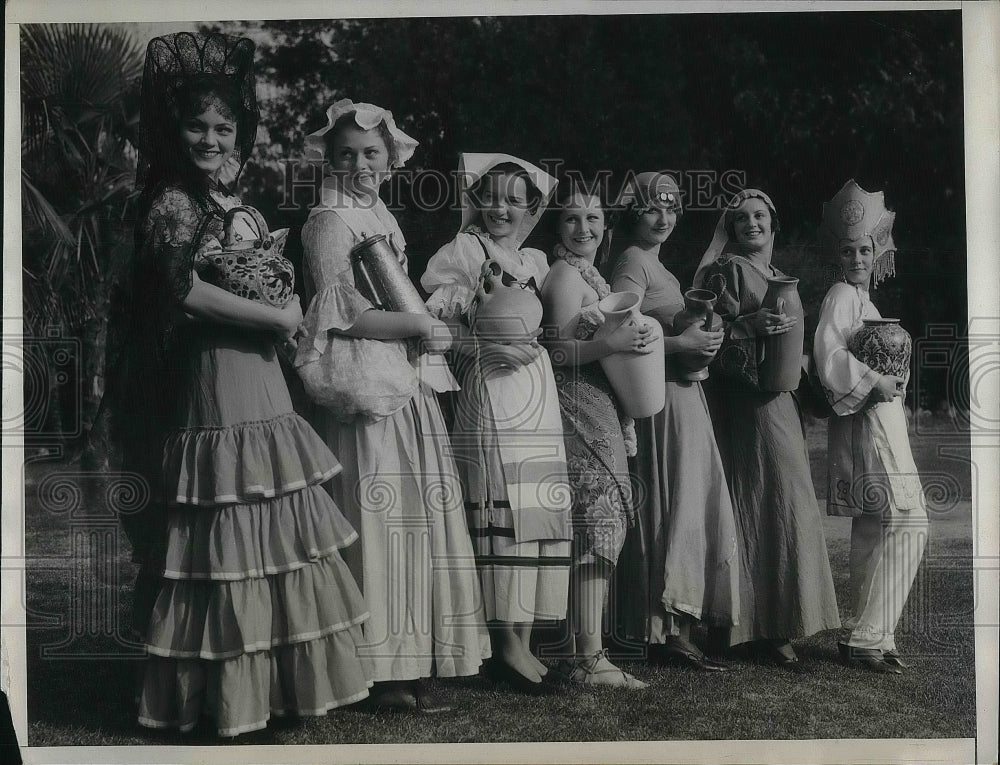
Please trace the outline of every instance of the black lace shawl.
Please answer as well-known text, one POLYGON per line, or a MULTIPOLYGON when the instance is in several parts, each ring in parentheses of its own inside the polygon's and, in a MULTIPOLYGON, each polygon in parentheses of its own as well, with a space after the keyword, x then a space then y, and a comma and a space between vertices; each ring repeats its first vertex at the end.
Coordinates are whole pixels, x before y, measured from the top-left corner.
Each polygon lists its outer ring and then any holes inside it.
POLYGON ((170 430, 183 424, 182 394, 191 375, 196 375, 197 354, 191 353, 184 336, 197 328, 183 310, 182 303, 192 287, 195 256, 209 238, 221 236, 222 209, 214 201, 199 202, 198 195, 170 185, 155 197, 136 225, 134 257, 112 291, 106 359, 105 393, 93 434, 104 452, 104 468, 109 471, 136 473, 148 484, 151 501, 144 509, 120 515, 136 561, 147 565, 149 557, 159 557, 165 537, 165 506, 170 497, 162 483, 162 448, 170 430))

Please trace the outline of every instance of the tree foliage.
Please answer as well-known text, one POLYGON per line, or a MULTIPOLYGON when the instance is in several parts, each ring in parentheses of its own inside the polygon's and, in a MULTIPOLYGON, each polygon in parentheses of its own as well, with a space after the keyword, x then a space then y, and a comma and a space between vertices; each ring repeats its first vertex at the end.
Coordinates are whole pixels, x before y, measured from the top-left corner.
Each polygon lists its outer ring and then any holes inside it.
MULTIPOLYGON (((852 176, 866 189, 884 189, 889 206, 897 210, 898 277, 879 289, 880 305, 919 335, 927 324, 967 322, 961 21, 958 11, 446 18, 265 22, 260 57, 262 75, 279 89, 264 111, 273 142, 271 181, 281 181, 277 161, 301 158, 305 133, 322 125, 324 108, 338 97, 373 102, 391 109, 402 127, 422 142, 410 167, 451 173, 461 151, 502 151, 538 161, 556 160, 587 175, 610 172, 612 195, 629 171, 660 169, 679 172, 690 209, 666 248, 673 269, 686 284, 710 238, 723 196, 718 182, 705 184, 706 173, 739 172, 746 185, 764 188, 775 200, 783 227, 776 261, 801 277, 806 306, 816 311, 832 270, 815 245, 821 206, 852 176)), ((392 189, 418 272, 429 255, 454 234, 459 215, 453 209, 417 210, 406 187, 392 189)), ((284 225, 301 223, 305 209, 282 211, 284 225)))
POLYGON ((79 331, 83 322, 99 314, 105 277, 118 247, 127 247, 126 206, 134 185, 135 161, 128 143, 136 118, 135 82, 141 73, 142 57, 126 33, 90 25, 22 25, 22 64, 21 68, 22 128, 23 265, 25 281, 25 307, 27 323, 35 332, 55 323, 79 331))
MULTIPOLYGON (((129 141, 137 115, 137 80, 142 70, 142 55, 126 33, 91 25, 25 25, 21 27, 21 106, 22 274, 26 334, 45 337, 52 329, 80 340, 82 380, 72 380, 64 389, 86 390, 85 405, 94 406, 93 381, 99 378, 103 364, 102 337, 107 305, 108 275, 132 247, 127 208, 134 193, 135 160, 129 141)), ((82 412, 64 412, 57 404, 54 412, 77 419, 82 412)), ((75 408, 76 395, 62 404, 75 408)))
MULTIPOLYGON (((349 19, 229 23, 214 28, 256 38, 262 115, 257 151, 241 177, 241 194, 261 210, 272 227, 292 227, 288 255, 297 257, 296 236, 311 202, 308 188, 288 195, 290 177, 308 175, 302 160, 305 133, 324 125, 326 106, 342 96, 385 106, 421 144, 408 169, 451 175, 462 151, 502 151, 590 176, 607 172, 612 198, 630 171, 671 170, 679 175, 688 209, 663 252, 671 268, 686 285, 712 234, 725 191, 718 174, 733 170, 742 184, 763 188, 774 198, 782 222, 776 263, 800 278, 804 302, 814 313, 832 274, 815 243, 822 204, 853 176, 865 189, 882 189, 897 214, 898 276, 878 290, 880 308, 920 336, 931 323, 964 327, 967 322, 961 12, 936 11, 349 19)), ((142 54, 124 32, 88 25, 22 25, 22 171, 25 313, 31 332, 56 323, 77 336, 93 335, 106 309, 107 276, 132 245, 127 219, 134 178, 134 152, 128 142, 135 125, 142 54)), ((415 189, 402 177, 386 191, 409 241, 412 273, 418 276, 431 253, 453 236, 459 221, 453 185, 431 210, 417 203, 415 189)), ((945 394, 945 381, 928 388, 925 374, 922 405, 933 405, 945 394)), ((532 244, 549 247, 543 225, 532 244)))

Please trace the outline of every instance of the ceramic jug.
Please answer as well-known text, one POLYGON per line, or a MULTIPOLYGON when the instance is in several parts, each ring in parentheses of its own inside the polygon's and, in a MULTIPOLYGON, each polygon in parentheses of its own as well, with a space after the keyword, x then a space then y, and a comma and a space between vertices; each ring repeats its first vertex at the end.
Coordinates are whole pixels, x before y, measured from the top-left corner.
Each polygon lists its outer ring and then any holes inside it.
POLYGON ((594 339, 598 339, 612 332, 625 322, 650 325, 656 338, 647 344, 648 353, 639 353, 627 351, 615 353, 600 359, 600 363, 616 395, 621 410, 628 416, 635 418, 649 417, 661 411, 665 404, 664 347, 662 332, 659 323, 639 312, 640 296, 630 292, 610 293, 597 304, 605 319, 604 324, 594 333, 594 339))
MULTIPOLYGON (((674 316, 673 326, 674 336, 679 335, 694 324, 698 324, 707 331, 717 331, 722 328, 723 321, 713 310, 718 297, 713 291, 702 289, 691 289, 684 293, 685 308, 674 316)), ((700 354, 679 353, 668 356, 668 379, 677 379, 691 381, 701 381, 709 378, 708 365, 711 359, 706 359, 700 354)))
POLYGON ((863 326, 849 339, 848 348, 854 356, 868 366, 881 374, 894 375, 905 379, 909 373, 912 344, 910 336, 899 324, 899 319, 891 318, 863 319, 863 326))
POLYGON ((798 279, 791 277, 781 276, 767 278, 768 286, 761 306, 797 319, 796 324, 787 332, 776 335, 765 335, 763 341, 763 357, 758 368, 758 384, 762 391, 793 391, 797 389, 801 380, 804 333, 804 313, 797 289, 798 279))

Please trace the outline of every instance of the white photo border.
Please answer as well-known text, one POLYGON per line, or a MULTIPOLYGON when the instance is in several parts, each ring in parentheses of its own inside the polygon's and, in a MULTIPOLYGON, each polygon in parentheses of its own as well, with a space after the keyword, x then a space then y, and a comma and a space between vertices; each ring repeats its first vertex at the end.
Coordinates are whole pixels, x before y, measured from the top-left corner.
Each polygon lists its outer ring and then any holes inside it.
MULTIPOLYGON (((977 737, 973 739, 812 740, 796 741, 669 741, 505 744, 355 745, 276 747, 28 747, 26 668, 23 446, 19 436, 2 432, 2 479, 3 493, 0 622, 11 669, 9 696, 15 728, 25 763, 200 763, 425 762, 444 763, 497 762, 522 763, 559 762, 813 763, 997 762, 998 652, 998 599, 1000 495, 1000 435, 972 432, 972 459, 982 480, 973 485, 974 540, 973 573, 976 580, 977 737)), ((735 0, 543 2, 506 0, 472 4, 449 0, 362 2, 351 0, 287 0, 279 5, 255 0, 165 0, 127 5, 119 0, 9 0, 5 9, 4 111, 3 334, 17 336, 22 332, 20 249, 20 172, 19 24, 31 22, 120 22, 148 24, 158 34, 192 24, 249 15, 261 19, 497 15, 719 13, 961 9, 963 33, 969 317, 981 333, 1000 338, 1000 37, 1000 0, 980 2, 742 2, 735 0)), ((22 379, 8 364, 4 348, 3 423, 23 412, 22 379)), ((1000 422, 1000 373, 992 369, 977 393, 983 419, 1000 422)))

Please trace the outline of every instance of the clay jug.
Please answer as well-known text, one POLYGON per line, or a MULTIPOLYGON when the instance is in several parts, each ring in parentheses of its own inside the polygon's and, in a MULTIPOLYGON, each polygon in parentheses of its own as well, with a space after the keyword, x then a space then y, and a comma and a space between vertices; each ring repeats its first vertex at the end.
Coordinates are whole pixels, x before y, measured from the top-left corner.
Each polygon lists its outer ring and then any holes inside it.
POLYGON ((894 375, 905 379, 909 372, 912 344, 910 336, 899 324, 899 319, 891 318, 863 319, 863 325, 849 340, 848 349, 860 361, 881 374, 894 375))
POLYGON ((497 342, 522 342, 534 336, 539 328, 543 313, 542 304, 533 288, 533 283, 519 283, 504 272, 497 261, 488 260, 483 266, 470 314, 470 326, 478 336, 497 342))
MULTIPOLYGON (((713 310, 718 297, 713 291, 702 289, 691 289, 684 293, 685 308, 675 315, 673 323, 674 336, 679 335, 694 324, 698 324, 707 331, 716 331, 722 328, 723 321, 713 310)), ((710 361, 698 354, 678 353, 667 356, 667 373, 668 379, 676 380, 701 381, 709 378, 708 365, 710 361)))
POLYGON ((793 391, 798 388, 801 376, 804 334, 804 313, 797 290, 798 278, 781 276, 767 278, 768 286, 761 306, 797 318, 797 323, 789 331, 782 334, 764 336, 763 357, 758 369, 758 384, 762 391, 793 391))
POLYGON ((626 322, 649 325, 653 331, 655 339, 647 345, 649 353, 619 352, 600 359, 600 363, 617 397, 620 409, 626 415, 635 418, 649 417, 661 411, 665 405, 664 346, 662 332, 659 323, 639 312, 640 296, 631 292, 610 293, 597 304, 605 319, 604 324, 594 333, 594 339, 598 339, 612 332, 626 322))

